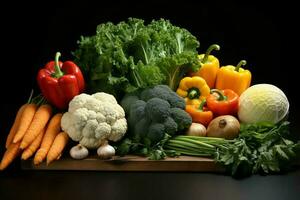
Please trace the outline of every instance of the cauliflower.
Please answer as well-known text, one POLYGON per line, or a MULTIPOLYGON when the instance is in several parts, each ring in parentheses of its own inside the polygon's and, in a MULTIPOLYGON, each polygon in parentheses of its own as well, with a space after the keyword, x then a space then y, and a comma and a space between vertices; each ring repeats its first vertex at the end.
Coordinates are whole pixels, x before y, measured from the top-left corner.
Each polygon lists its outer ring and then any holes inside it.
POLYGON ((117 102, 114 96, 103 92, 99 92, 92 95, 90 95, 83 93, 79 95, 75 96, 69 104, 68 112, 65 113, 62 118, 61 123, 62 130, 66 132, 72 140, 77 141, 82 145, 90 149, 94 148, 98 148, 103 142, 107 140, 114 141, 118 141, 123 137, 127 130, 127 122, 125 117, 125 113, 123 109, 117 102))

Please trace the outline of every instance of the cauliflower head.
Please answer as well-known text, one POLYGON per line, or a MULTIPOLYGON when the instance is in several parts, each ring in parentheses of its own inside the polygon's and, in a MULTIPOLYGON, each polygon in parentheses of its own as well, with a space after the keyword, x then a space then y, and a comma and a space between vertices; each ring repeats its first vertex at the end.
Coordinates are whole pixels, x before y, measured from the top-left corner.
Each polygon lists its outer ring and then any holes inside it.
POLYGON ((69 104, 68 112, 64 113, 64 114, 61 120, 61 124, 62 130, 66 132, 72 140, 77 141, 82 145, 90 149, 97 148, 101 145, 103 141, 107 140, 114 141, 118 141, 123 137, 127 130, 127 122, 125 117, 125 113, 123 109, 117 102, 114 96, 103 92, 99 92, 92 95, 90 95, 83 93, 74 97, 69 104))

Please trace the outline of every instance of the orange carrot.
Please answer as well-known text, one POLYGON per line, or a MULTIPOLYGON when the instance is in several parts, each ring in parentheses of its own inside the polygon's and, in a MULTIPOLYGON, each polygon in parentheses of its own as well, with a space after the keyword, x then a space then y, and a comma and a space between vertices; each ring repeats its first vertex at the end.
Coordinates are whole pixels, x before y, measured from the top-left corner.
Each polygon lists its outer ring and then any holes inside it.
POLYGON ((60 131, 60 126, 62 115, 63 114, 59 113, 55 115, 54 115, 50 121, 48 125, 44 136, 42 141, 40 149, 36 152, 34 159, 34 164, 37 165, 43 162, 43 161, 46 157, 49 150, 55 138, 60 131))
POLYGON ((20 142, 16 143, 11 143, 4 154, 4 155, 1 162, 0 166, 0 170, 3 170, 8 167, 11 162, 12 164, 12 162, 18 155, 20 151, 19 146, 20 146, 20 142))
POLYGON ((60 155, 61 157, 62 152, 67 144, 69 138, 66 132, 60 132, 56 137, 47 155, 47 165, 48 165, 53 161, 56 159, 59 159, 60 155))
POLYGON ((37 105, 35 104, 27 104, 24 109, 22 115, 21 115, 18 129, 13 139, 13 143, 17 143, 21 141, 26 132, 30 125, 32 121, 37 109, 37 105))
POLYGON ((41 143, 45 132, 45 127, 39 134, 36 138, 23 152, 21 156, 21 159, 26 160, 30 157, 36 152, 39 147, 41 143))
POLYGON ((50 105, 44 104, 39 107, 34 116, 31 123, 26 132, 21 143, 20 148, 23 149, 24 149, 29 146, 38 135, 41 131, 46 125, 51 116, 52 112, 52 109, 50 105))
POLYGON ((29 104, 25 104, 21 106, 18 111, 13 124, 7 137, 5 146, 6 148, 6 150, 11 143, 12 143, 15 136, 19 127, 20 123, 20 119, 24 110, 24 108, 29 104))

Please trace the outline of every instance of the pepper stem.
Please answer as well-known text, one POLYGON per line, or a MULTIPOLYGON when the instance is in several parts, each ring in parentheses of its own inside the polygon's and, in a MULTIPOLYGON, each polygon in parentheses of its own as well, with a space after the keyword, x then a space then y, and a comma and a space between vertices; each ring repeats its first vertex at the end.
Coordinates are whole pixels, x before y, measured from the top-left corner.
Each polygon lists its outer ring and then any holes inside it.
POLYGON ((59 53, 58 51, 55 56, 55 65, 54 67, 55 71, 52 75, 54 76, 52 77, 58 78, 64 75, 60 68, 59 63, 59 58, 61 55, 60 51, 59 53))
POLYGON ((199 97, 200 96, 200 92, 199 89, 195 88, 191 88, 188 92, 188 98, 190 99, 194 99, 199 97))
POLYGON ((235 72, 236 70, 238 73, 241 66, 245 66, 247 64, 246 60, 241 60, 235 68, 235 72))
POLYGON ((210 46, 209 47, 206 52, 204 57, 201 62, 203 63, 207 62, 208 57, 213 50, 220 50, 220 46, 216 44, 214 44, 210 46))
POLYGON ((213 89, 209 92, 212 94, 213 93, 217 93, 218 95, 218 96, 217 100, 220 101, 226 101, 227 100, 227 96, 225 96, 223 92, 221 90, 215 89, 213 89))
POLYGON ((202 102, 200 104, 198 108, 198 110, 203 111, 204 104, 205 106, 206 104, 206 99, 202 100, 202 102))

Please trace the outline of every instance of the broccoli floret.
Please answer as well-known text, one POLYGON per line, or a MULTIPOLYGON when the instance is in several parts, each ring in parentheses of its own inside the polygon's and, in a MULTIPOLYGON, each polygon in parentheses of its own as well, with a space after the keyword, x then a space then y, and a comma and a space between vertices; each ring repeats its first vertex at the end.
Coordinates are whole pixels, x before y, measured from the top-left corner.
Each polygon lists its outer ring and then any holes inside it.
POLYGON ((141 138, 144 138, 147 134, 149 127, 151 123, 151 121, 150 121, 146 118, 142 118, 142 119, 138 121, 135 125, 134 130, 134 139, 135 137, 136 141, 140 141, 141 138))
POLYGON ((165 134, 175 135, 177 131, 180 131, 187 128, 191 125, 192 121, 191 117, 184 111, 185 107, 184 99, 180 97, 167 86, 165 85, 159 85, 152 88, 148 88, 140 91, 139 95, 129 95, 124 97, 121 104, 125 110, 129 110, 129 115, 128 119, 129 129, 132 135, 134 140, 144 143, 146 145, 153 145, 162 140, 165 134), (141 100, 137 100, 140 96, 141 100))
POLYGON ((167 101, 170 91, 170 90, 165 87, 161 85, 162 86, 155 86, 154 88, 150 88, 146 89, 145 90, 141 92, 141 99, 145 101, 147 101, 151 99, 157 97, 155 98, 159 98, 167 101))
POLYGON ((130 109, 129 116, 128 120, 129 126, 134 127, 137 122, 143 118, 144 118, 145 114, 145 110, 146 102, 145 102, 141 100, 138 100, 131 104, 130 109))
POLYGON ((177 123, 172 119, 174 118, 169 117, 165 120, 164 124, 165 130, 165 132, 170 135, 175 135, 176 131, 177 133, 177 127, 178 129, 177 123))
POLYGON ((143 90, 140 95, 140 99, 144 101, 147 101, 152 98, 152 92, 150 91, 154 88, 147 88, 143 90))
POLYGON ((155 98, 155 97, 168 101, 172 108, 175 107, 183 109, 185 109, 185 102, 183 98, 179 96, 166 85, 158 85, 153 88, 148 88, 141 92, 141 99, 145 101, 147 101, 151 99, 151 98, 155 98))
POLYGON ((183 110, 179 108, 171 108, 171 116, 177 124, 178 126, 178 130, 183 130, 187 128, 189 128, 192 123, 192 119, 190 115, 183 110))
POLYGON ((169 86, 165 85, 158 85, 153 88, 158 88, 162 89, 166 91, 173 92, 169 86))
POLYGON ((185 100, 174 92, 171 92, 170 94, 169 92, 168 101, 173 109, 174 108, 176 108, 174 107, 179 108, 185 110, 186 105, 185 100))
POLYGON ((166 101, 162 99, 158 98, 152 98, 146 103, 145 112, 146 116, 150 119, 155 122, 163 122, 166 118, 170 116, 170 104, 166 101))
POLYGON ((158 142, 164 138, 165 132, 165 128, 163 124, 159 123, 152 123, 149 127, 147 135, 147 138, 150 140, 151 144, 154 144, 158 142))
POLYGON ((120 104, 123 108, 125 112, 125 113, 129 113, 130 109, 130 107, 135 101, 139 100, 138 96, 130 94, 126 94, 122 100, 121 100, 120 104))

